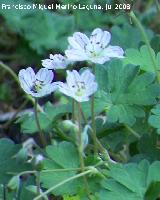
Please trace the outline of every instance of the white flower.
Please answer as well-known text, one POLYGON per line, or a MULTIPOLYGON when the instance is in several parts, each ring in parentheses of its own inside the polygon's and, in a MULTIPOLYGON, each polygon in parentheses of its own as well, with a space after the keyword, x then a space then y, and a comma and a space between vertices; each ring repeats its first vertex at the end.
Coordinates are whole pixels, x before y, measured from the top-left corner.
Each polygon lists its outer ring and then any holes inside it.
POLYGON ((59 83, 59 90, 64 94, 73 98, 77 101, 79 102, 88 101, 90 96, 97 91, 98 85, 95 81, 95 77, 88 69, 84 71, 80 75, 76 70, 70 71, 67 70, 67 74, 66 83, 59 83))
POLYGON ((123 58, 123 56, 124 52, 122 48, 118 46, 113 46, 109 45, 111 39, 111 35, 108 31, 104 31, 99 28, 95 28, 97 29, 94 29, 89 39, 85 34, 78 32, 74 33, 73 36, 68 38, 69 44, 70 45, 68 50, 65 51, 65 53, 69 60, 76 61, 83 61, 87 60, 92 62, 95 63, 103 64, 107 61, 109 61, 112 57, 119 58, 123 58))
POLYGON ((28 69, 24 69, 20 70, 19 75, 18 74, 19 78, 20 84, 23 89, 26 93, 31 95, 34 97, 40 97, 45 96, 49 94, 55 90, 57 89, 57 85, 55 81, 55 83, 52 83, 53 78, 54 76, 53 72, 47 69, 43 68, 38 71, 36 75, 31 67, 26 68, 28 69))
POLYGON ((60 54, 56 54, 54 55, 50 54, 50 59, 48 59, 42 60, 42 66, 46 67, 45 68, 57 70, 55 69, 65 69, 68 65, 69 64, 70 64, 69 60, 64 56, 63 56, 60 54))

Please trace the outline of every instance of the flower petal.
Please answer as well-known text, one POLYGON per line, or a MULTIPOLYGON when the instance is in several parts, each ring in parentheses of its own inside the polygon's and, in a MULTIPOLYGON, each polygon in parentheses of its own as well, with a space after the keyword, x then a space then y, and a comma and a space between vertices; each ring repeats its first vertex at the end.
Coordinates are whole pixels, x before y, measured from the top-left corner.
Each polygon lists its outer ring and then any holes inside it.
POLYGON ((109 55, 106 54, 106 56, 103 55, 90 58, 90 62, 91 61, 94 63, 103 64, 108 61, 110 60, 109 55))
POLYGON ((103 55, 110 57, 124 58, 123 54, 124 56, 124 52, 122 48, 118 46, 110 46, 112 45, 108 46, 105 50, 104 48, 103 55))
POLYGON ((94 82, 90 84, 86 91, 86 95, 89 96, 90 96, 96 92, 98 88, 98 84, 95 82, 94 82))
POLYGON ((88 59, 88 58, 85 52, 80 51, 82 50, 73 49, 69 49, 65 51, 65 53, 68 59, 72 61, 84 61, 88 59))
POLYGON ((103 34, 101 41, 102 47, 104 48, 109 44, 111 39, 111 35, 110 32, 106 31, 104 31, 103 34))
POLYGON ((81 80, 85 82, 86 85, 88 85, 94 81, 95 80, 95 76, 91 73, 89 69, 87 69, 83 71, 81 75, 81 80))
POLYGON ((95 28, 97 29, 94 29, 92 33, 90 38, 90 42, 94 44, 100 43, 103 35, 103 31, 99 28, 95 28))
POLYGON ((72 91, 71 91, 69 86, 65 83, 61 82, 58 87, 59 89, 59 91, 68 96, 73 97, 73 95, 72 91))
POLYGON ((106 31, 101 30, 103 29, 97 28, 95 29, 94 29, 91 35, 90 39, 91 43, 96 44, 100 44, 100 46, 104 48, 105 47, 108 45, 111 39, 111 35, 110 32, 106 31))
POLYGON ((72 47, 72 48, 80 50, 84 50, 86 45, 90 42, 88 37, 84 34, 80 32, 77 32, 73 34, 73 37, 69 37, 68 39, 69 43, 72 47))
POLYGON ((33 83, 35 80, 35 75, 34 70, 30 67, 29 66, 26 70, 26 72, 28 76, 28 79, 30 76, 30 79, 33 83))
POLYGON ((50 59, 48 59, 42 60, 42 66, 43 66, 48 69, 65 69, 70 62, 68 61, 70 60, 66 60, 68 59, 60 54, 56 54, 54 55, 50 54, 50 59))
POLYGON ((48 95, 53 92, 57 89, 58 89, 58 87, 56 83, 50 83, 52 84, 47 84, 43 87, 42 88, 38 93, 40 97, 41 95, 41 97, 44 96, 48 95))
POLYGON ((43 60, 42 61, 42 66, 48 69, 54 69, 54 65, 51 59, 45 59, 43 60))
POLYGON ((83 97, 85 96, 76 96, 75 94, 74 99, 79 102, 84 102, 89 101, 89 97, 87 96, 83 97))
POLYGON ((48 84, 52 82, 54 75, 52 71, 45 68, 43 68, 39 70, 36 75, 36 79, 43 82, 43 84, 48 84))
POLYGON ((18 75, 20 82, 21 86, 24 90, 24 91, 28 93, 28 92, 33 85, 33 84, 35 80, 35 74, 32 68, 30 67, 29 66, 26 70, 24 69, 20 70, 18 75))
POLYGON ((71 71, 67 70, 67 76, 66 80, 68 85, 71 90, 75 90, 73 89, 77 87, 77 82, 82 80, 81 79, 81 78, 79 74, 76 70, 71 71))

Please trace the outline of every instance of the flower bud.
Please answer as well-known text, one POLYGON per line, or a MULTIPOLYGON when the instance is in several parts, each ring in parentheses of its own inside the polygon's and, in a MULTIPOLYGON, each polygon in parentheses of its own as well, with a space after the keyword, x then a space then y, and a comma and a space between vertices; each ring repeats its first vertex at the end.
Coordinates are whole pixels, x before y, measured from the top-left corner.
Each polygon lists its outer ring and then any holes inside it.
POLYGON ((45 159, 43 155, 39 154, 35 156, 33 160, 33 163, 36 169, 39 171, 43 169, 43 163, 44 159, 45 159))
POLYGON ((8 186, 9 189, 13 190, 17 190, 18 189, 20 184, 20 180, 19 176, 13 176, 10 180, 7 186, 8 186))
POLYGON ((62 126, 63 130, 67 132, 73 130, 71 131, 78 132, 78 126, 75 124, 70 120, 64 120, 61 124, 61 128, 62 126))

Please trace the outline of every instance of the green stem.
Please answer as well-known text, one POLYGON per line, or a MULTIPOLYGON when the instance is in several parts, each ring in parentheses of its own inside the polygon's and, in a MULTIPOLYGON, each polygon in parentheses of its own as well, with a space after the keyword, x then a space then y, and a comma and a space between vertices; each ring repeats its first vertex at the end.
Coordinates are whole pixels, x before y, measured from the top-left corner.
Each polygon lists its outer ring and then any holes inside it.
POLYGON ((76 119, 75 116, 75 100, 73 98, 72 103, 72 119, 73 123, 74 123, 76 119))
POLYGON ((140 139, 141 137, 138 133, 129 126, 125 124, 124 123, 125 128, 130 132, 137 138, 140 139))
POLYGON ((18 174, 13 173, 11 172, 6 174, 10 174, 18 176, 22 176, 28 174, 34 174, 38 171, 33 170, 35 171, 25 171, 18 174))
POLYGON ((9 73, 18 84, 19 86, 19 80, 16 74, 10 67, 6 65, 2 62, 0 60, 0 67, 9 73))
POLYGON ((40 171, 37 171, 36 174, 36 179, 37 191, 37 195, 38 197, 41 193, 40 182, 40 171))
MULTIPOLYGON (((85 164, 83 156, 83 148, 84 150, 83 143, 82 133, 81 120, 81 107, 80 103, 76 103, 78 104, 78 124, 79 128, 78 135, 78 149, 80 162, 81 172, 84 172, 85 170, 85 164)), ((83 178, 86 191, 87 195, 88 198, 91 199, 90 196, 90 194, 88 182, 86 177, 84 176, 83 178)))
MULTIPOLYGON (((91 100, 91 114, 92 124, 92 128, 93 132, 92 130, 93 137, 94 149, 95 156, 98 152, 98 151, 96 139, 97 139, 96 134, 96 129, 95 116, 94 101, 94 95, 93 93, 91 100)), ((95 75, 95 67, 93 64, 93 72, 95 75)))
POLYGON ((40 139, 43 146, 44 148, 47 144, 46 139, 42 131, 39 120, 38 115, 38 111, 37 107, 38 103, 38 99, 36 97, 35 99, 35 119, 39 133, 40 139))
POLYGON ((6 193, 7 193, 6 190, 6 186, 7 185, 3 184, 3 200, 7 200, 6 193))
POLYGON ((16 200, 20 200, 21 196, 20 198, 21 194, 22 186, 21 180, 22 182, 21 178, 20 181, 18 189, 17 189, 15 198, 16 200))
POLYGON ((63 181, 62 181, 59 183, 55 185, 49 189, 48 190, 37 197, 36 197, 32 200, 37 200, 45 196, 57 188, 65 184, 66 183, 76 179, 80 177, 84 176, 93 172, 93 169, 92 169, 85 171, 69 178, 63 181))
POLYGON ((104 157, 105 160, 111 162, 111 163, 115 163, 110 157, 107 150, 106 150, 97 138, 96 137, 96 142, 99 150, 104 157))
MULTIPOLYGON (((78 171, 82 169, 80 168, 68 168, 66 169, 60 169, 46 170, 42 170, 41 173, 54 172, 63 172, 74 171, 78 171)), ((86 166, 86 168, 87 168, 87 167, 86 166)))
MULTIPOLYGON (((58 169, 46 170, 42 170, 41 173, 54 172, 61 172, 74 171, 78 171, 82 168, 69 168, 65 169, 58 169)), ((18 174, 17 174, 13 172, 8 172, 7 174, 19 176, 22 176, 28 174, 35 174, 38 172, 34 170, 32 171, 24 171, 18 174)), ((84 169, 89 169, 87 167, 84 169)))
POLYGON ((132 10, 130 13, 130 16, 133 20, 139 29, 140 29, 142 36, 143 37, 148 49, 150 56, 150 57, 152 61, 153 66, 155 73, 156 74, 158 83, 160 83, 160 76, 158 71, 157 70, 157 66, 155 58, 152 53, 152 49, 147 36, 143 27, 141 23, 132 10))
POLYGON ((79 103, 79 107, 81 115, 85 124, 88 124, 87 119, 85 116, 81 105, 79 103))
POLYGON ((78 128, 79 126, 78 133, 78 141, 77 142, 79 154, 81 168, 82 173, 84 170, 84 168, 85 164, 84 166, 83 151, 83 142, 82 133, 81 120, 80 107, 79 103, 77 103, 78 107, 78 128))
MULTIPOLYGON (((107 150, 106 150, 96 136, 96 138, 94 138, 93 139, 93 134, 92 134, 91 134, 93 141, 95 139, 96 141, 95 140, 96 144, 96 145, 98 149, 104 157, 105 160, 108 161, 113 162, 110 157, 107 150)), ((85 116, 81 107, 80 108, 84 122, 87 124, 87 120, 85 116)), ((92 132, 93 133, 93 129, 91 130, 92 132)))

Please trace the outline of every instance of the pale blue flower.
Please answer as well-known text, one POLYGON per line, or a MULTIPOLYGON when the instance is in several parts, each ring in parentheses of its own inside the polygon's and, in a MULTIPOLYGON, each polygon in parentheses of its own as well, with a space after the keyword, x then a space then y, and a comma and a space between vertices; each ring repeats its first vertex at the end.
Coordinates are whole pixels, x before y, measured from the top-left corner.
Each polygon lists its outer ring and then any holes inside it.
POLYGON ((70 71, 67 70, 67 74, 66 83, 59 83, 59 89, 62 93, 75 99, 76 101, 81 102, 88 101, 90 96, 97 91, 98 85, 95 81, 95 77, 88 69, 84 71, 80 75, 76 70, 70 71))
POLYGON ((68 65, 69 64, 70 64, 69 60, 64 56, 63 56, 60 54, 56 54, 54 55, 50 54, 50 59, 48 59, 42 60, 42 66, 48 69, 55 69, 53 70, 60 69, 65 69, 68 65))
POLYGON ((113 46, 109 45, 111 39, 111 35, 108 31, 104 31, 99 28, 95 28, 97 29, 94 29, 89 39, 85 34, 79 32, 75 32, 72 37, 70 37, 68 38, 69 44, 70 45, 68 49, 68 50, 65 51, 65 53, 69 60, 76 61, 90 61, 94 63, 103 64, 107 61, 114 57, 117 58, 123 58, 123 56, 124 52, 122 48, 118 46, 113 46))
POLYGON ((28 69, 24 69, 20 70, 18 77, 19 77, 20 84, 23 89, 26 93, 31 95, 34 97, 40 97, 48 95, 52 92, 56 90, 57 89, 57 85, 55 81, 55 83, 52 83, 54 76, 53 72, 47 69, 43 68, 38 71, 36 75, 34 71, 31 67, 26 68, 28 69))

